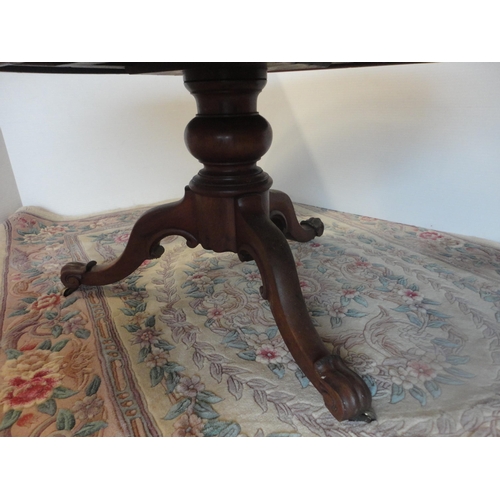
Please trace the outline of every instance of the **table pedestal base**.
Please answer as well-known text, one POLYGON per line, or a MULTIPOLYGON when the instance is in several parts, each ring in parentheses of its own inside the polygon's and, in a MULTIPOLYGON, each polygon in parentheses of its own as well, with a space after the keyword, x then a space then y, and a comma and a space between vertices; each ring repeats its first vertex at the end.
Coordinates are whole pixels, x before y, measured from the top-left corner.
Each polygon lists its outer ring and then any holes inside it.
POLYGON ((188 124, 185 137, 187 145, 192 154, 204 164, 204 168, 194 177, 181 201, 166 204, 147 211, 135 224, 123 254, 109 266, 72 262, 62 267, 61 278, 68 296, 81 285, 95 286, 110 284, 125 278, 139 267, 144 260, 160 257, 164 250, 159 243, 168 235, 180 235, 186 238, 188 247, 200 245, 216 252, 233 251, 242 261, 255 260, 262 276, 261 294, 267 300, 284 341, 301 370, 322 395, 327 409, 339 420, 373 420, 370 391, 360 376, 349 369, 338 356, 330 354, 314 328, 303 298, 293 256, 286 237, 303 243, 323 234, 323 225, 319 219, 314 218, 299 224, 290 199, 286 194, 269 189, 273 180, 255 164, 270 146, 272 133, 269 124, 256 111, 257 96, 266 83, 266 66, 250 64, 188 70, 184 72, 185 84, 197 100, 199 114, 188 124))

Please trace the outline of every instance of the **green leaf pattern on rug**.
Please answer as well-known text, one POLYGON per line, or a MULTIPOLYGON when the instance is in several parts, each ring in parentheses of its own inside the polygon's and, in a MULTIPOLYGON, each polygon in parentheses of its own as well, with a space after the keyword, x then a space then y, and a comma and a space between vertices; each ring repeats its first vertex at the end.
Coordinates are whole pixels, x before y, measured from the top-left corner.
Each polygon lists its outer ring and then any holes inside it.
POLYGON ((93 401, 81 400, 80 379, 84 380, 91 375, 82 361, 86 359, 84 340, 89 339, 88 318, 78 302, 78 296, 63 298, 59 275, 60 267, 69 260, 63 237, 77 231, 75 224, 45 224, 35 219, 20 215, 19 220, 24 229, 18 231, 15 240, 19 246, 12 263, 20 272, 21 280, 15 284, 14 293, 22 298, 6 318, 13 318, 9 327, 3 332, 3 340, 9 347, 5 350, 6 360, 0 370, 0 411, 3 407, 0 429, 5 435, 15 435, 17 429, 30 428, 29 435, 66 435, 70 432, 92 434, 84 427, 92 423, 92 419, 102 415, 102 401, 96 394, 99 386, 94 383, 93 401))
MULTIPOLYGON (((335 214, 325 225, 336 238, 320 238, 307 243, 291 243, 301 287, 310 315, 328 346, 366 380, 374 399, 397 406, 412 405, 429 407, 454 388, 468 385, 475 378, 469 339, 456 330, 453 308, 482 334, 494 364, 500 364, 500 289, 474 272, 487 264, 500 276, 500 258, 485 254, 485 247, 433 231, 345 214, 335 214), (453 263, 471 271, 470 276, 457 273, 453 263), (418 251, 418 244, 423 242, 431 258, 418 251), (370 225, 379 229, 384 239, 370 233, 370 225), (483 304, 483 308, 474 307, 473 297, 483 304)), ((150 390, 166 403, 165 419, 172 423, 175 436, 235 436, 241 433, 240 424, 224 417, 223 393, 231 401, 257 405, 263 413, 272 412, 290 432, 276 432, 272 435, 297 435, 294 428, 299 422, 316 435, 331 435, 332 423, 312 405, 297 403, 294 395, 280 389, 280 383, 291 380, 301 391, 311 390, 310 383, 294 362, 277 329, 268 304, 260 295, 262 280, 257 266, 251 262, 240 264, 234 255, 195 250, 190 260, 183 263, 184 280, 174 277, 176 250, 175 244, 157 261, 148 262, 119 284, 107 288, 105 293, 121 299, 120 313, 124 331, 136 351, 135 363, 149 375, 150 390), (178 346, 190 353, 193 363, 185 367, 172 356, 178 346), (149 309, 150 291, 154 289, 159 311, 149 309), (265 367, 267 378, 254 375, 253 367, 265 367), (142 270, 153 269, 152 280, 142 280, 142 270), (208 329, 213 340, 205 341, 202 329, 208 329), (199 325, 192 321, 193 314, 200 319, 199 325)), ((16 272, 14 301, 5 314, 9 324, 3 336, 5 361, 0 371, 0 430, 3 435, 15 435, 19 429, 29 428, 32 435, 90 436, 110 432, 102 397, 103 374, 85 370, 86 350, 96 338, 95 326, 76 296, 62 297, 58 271, 71 258, 64 237, 87 232, 96 252, 106 260, 122 252, 129 231, 113 229, 118 220, 131 226, 140 212, 117 215, 111 224, 96 218, 86 225, 47 223, 25 214, 17 215, 16 253, 11 263, 16 272), (30 370, 30 366, 41 366, 44 370, 30 370), (93 234, 97 226, 103 228, 98 235, 93 234)), ((489 424, 476 408, 465 411, 462 424, 466 432, 487 432, 479 426, 489 424)), ((436 424, 440 430, 453 429, 442 415, 436 424)))
MULTIPOLYGON (((163 419, 175 421, 173 436, 237 436, 240 432, 240 426, 236 423, 222 421, 218 412, 212 406, 223 399, 206 389, 199 376, 195 375, 191 376, 184 374, 185 367, 170 360, 169 352, 176 347, 163 338, 162 331, 156 328, 157 324, 157 319, 155 315, 147 314, 146 300, 148 296, 146 289, 138 285, 140 274, 134 273, 114 288, 114 296, 122 299, 124 305, 119 309, 127 319, 128 323, 123 327, 131 336, 132 345, 139 345, 137 362, 146 364, 149 370, 151 388, 163 387, 163 394, 169 396, 173 404, 163 419)), ((233 385, 234 391, 239 391, 241 383, 237 379, 233 379, 233 385)), ((211 370, 215 369, 218 363, 211 363, 211 370)), ((220 284, 226 280, 219 280, 220 284)), ((178 317, 182 322, 182 317, 178 317)))

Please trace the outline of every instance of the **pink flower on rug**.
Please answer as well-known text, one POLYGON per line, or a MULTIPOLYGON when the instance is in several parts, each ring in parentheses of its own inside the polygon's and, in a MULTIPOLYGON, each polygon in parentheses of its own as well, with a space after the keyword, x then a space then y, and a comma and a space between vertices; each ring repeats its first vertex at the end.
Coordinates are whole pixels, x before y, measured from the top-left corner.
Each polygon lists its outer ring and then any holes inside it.
POLYGON ((256 351, 256 361, 266 364, 273 363, 282 363, 285 356, 286 356, 287 352, 281 347, 268 343, 260 346, 256 351))
POLYGON ((431 380, 435 377, 437 373, 432 367, 425 363, 420 361, 410 361, 407 366, 409 367, 408 374, 424 382, 431 380))
POLYGON ((404 303, 408 306, 410 310, 423 313, 426 313, 426 306, 422 303, 424 298, 421 294, 417 292, 410 289, 401 289, 398 291, 398 295, 402 296, 404 303))
POLYGON ((175 437, 199 437, 203 436, 202 432, 204 427, 204 421, 195 414, 188 415, 184 414, 175 422, 174 426, 175 430, 172 436, 175 437))
POLYGON ((221 319, 224 315, 224 311, 223 309, 218 307, 214 307, 214 308, 209 309, 207 313, 208 318, 218 320, 216 319, 221 319))
POLYGON ((359 268, 366 268, 371 267, 371 264, 368 262, 359 259, 355 261, 355 266, 359 268))
POLYGON ((132 340, 132 344, 140 344, 141 347, 149 347, 150 345, 154 345, 158 343, 159 337, 162 333, 151 328, 146 328, 133 333, 135 338, 132 340))
POLYGON ((50 398, 54 389, 59 386, 63 376, 60 372, 62 358, 60 354, 46 350, 25 351, 16 359, 7 360, 2 367, 0 374, 4 380, 0 389, 0 401, 4 406, 4 411, 26 408, 42 403, 50 398))
POLYGON ((437 232, 433 231, 425 231, 420 233, 419 232, 418 236, 423 239, 430 240, 436 240, 442 238, 443 238, 443 236, 437 232))
POLYGON ((31 219, 32 220, 29 220, 24 217, 20 217, 18 220, 21 227, 26 228, 31 226, 31 227, 36 225, 36 221, 31 219))
POLYGON ((32 413, 28 413, 23 415, 16 421, 16 425, 20 427, 29 427, 36 419, 35 415, 32 413))
POLYGON ((20 377, 16 377, 8 381, 8 387, 3 391, 3 396, 0 401, 4 406, 4 411, 11 409, 20 409, 30 407, 34 405, 38 405, 49 399, 54 389, 60 385, 60 376, 57 374, 53 374, 48 371, 41 371, 27 381, 20 377))
POLYGON ((130 234, 128 233, 124 233, 124 234, 117 235, 114 239, 115 243, 127 243, 130 237, 130 234))
POLYGON ((347 298, 351 299, 359 295, 359 293, 357 290, 353 289, 344 289, 343 291, 343 295, 347 298))
POLYGON ((181 395, 191 398, 194 398, 200 392, 204 390, 205 386, 201 381, 200 377, 196 375, 192 377, 181 377, 180 381, 176 387, 176 391, 181 395))
POLYGON ((305 280, 301 280, 299 283, 301 288, 303 291, 311 288, 310 284, 306 281, 305 280))
POLYGON ((50 294, 41 297, 37 300, 31 304, 31 309, 36 311, 40 311, 46 309, 51 309, 60 304, 63 297, 59 294, 50 294))
POLYGON ((204 272, 198 272, 191 276, 191 280, 198 286, 204 286, 208 285, 212 283, 212 279, 204 272))
POLYGON ((410 289, 404 289, 398 291, 398 295, 402 296, 404 301, 408 304, 412 304, 416 302, 422 302, 423 298, 419 293, 410 289))
POLYGON ((262 279, 260 273, 258 272, 253 272, 246 274, 245 277, 248 281, 259 281, 262 279))

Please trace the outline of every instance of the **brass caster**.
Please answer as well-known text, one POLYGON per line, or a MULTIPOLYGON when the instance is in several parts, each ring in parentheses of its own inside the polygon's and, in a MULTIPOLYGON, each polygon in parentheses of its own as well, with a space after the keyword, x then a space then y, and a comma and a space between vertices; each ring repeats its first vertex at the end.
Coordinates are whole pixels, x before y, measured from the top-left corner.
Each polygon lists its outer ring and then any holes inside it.
POLYGON ((369 409, 364 411, 355 417, 351 419, 350 420, 350 421, 363 422, 369 423, 376 420, 376 415, 373 409, 371 408, 369 409))

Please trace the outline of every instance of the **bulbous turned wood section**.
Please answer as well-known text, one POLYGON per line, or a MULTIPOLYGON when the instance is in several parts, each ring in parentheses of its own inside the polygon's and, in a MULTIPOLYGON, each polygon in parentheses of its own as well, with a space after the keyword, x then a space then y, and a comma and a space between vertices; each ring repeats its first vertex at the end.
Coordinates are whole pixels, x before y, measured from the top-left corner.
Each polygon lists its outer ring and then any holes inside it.
POLYGON ((90 286, 110 284, 127 277, 147 259, 160 257, 164 251, 159 242, 168 235, 180 235, 186 238, 189 247, 201 244, 204 248, 219 252, 230 251, 238 254, 241 260, 255 260, 263 278, 262 295, 268 301, 280 332, 295 361, 324 399, 325 405, 337 420, 373 420, 370 391, 360 376, 348 368, 338 356, 331 355, 321 340, 312 323, 301 290, 293 256, 286 238, 302 242, 309 241, 323 232, 323 224, 315 217, 299 224, 290 198, 284 193, 270 189, 272 180, 256 163, 269 148, 272 138, 271 126, 256 110, 257 96, 266 83, 266 66, 252 63, 215 64, 211 67, 184 71, 185 85, 197 101, 198 115, 186 126, 185 141, 190 152, 204 165, 190 183, 182 200, 157 207, 146 212, 135 224, 123 254, 111 264, 98 265, 93 261, 86 264, 74 262, 64 265, 60 278, 66 287, 65 295, 72 293, 82 285, 90 286))

